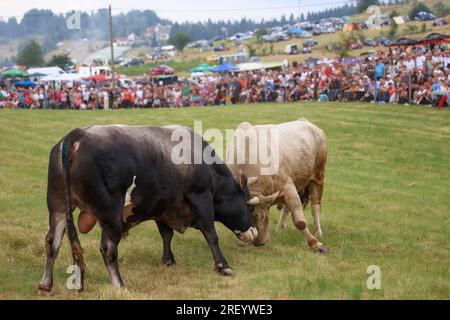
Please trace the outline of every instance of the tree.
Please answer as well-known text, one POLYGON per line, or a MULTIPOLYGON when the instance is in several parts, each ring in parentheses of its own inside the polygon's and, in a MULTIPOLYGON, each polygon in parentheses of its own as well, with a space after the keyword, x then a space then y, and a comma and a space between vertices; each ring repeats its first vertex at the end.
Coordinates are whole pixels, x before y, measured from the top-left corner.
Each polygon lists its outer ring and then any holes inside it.
POLYGON ((409 14, 409 16, 412 20, 419 12, 425 11, 423 12, 431 13, 431 11, 429 7, 423 3, 417 3, 411 10, 409 14))
POLYGON ((47 66, 57 66, 64 69, 67 66, 72 64, 72 61, 68 53, 63 53, 65 54, 53 55, 51 59, 47 64, 47 66))
POLYGON ((265 28, 260 28, 262 29, 258 29, 255 34, 257 39, 258 40, 260 41, 261 40, 263 36, 268 35, 268 30, 265 28))
POLYGON ((158 45, 158 43, 157 38, 155 33, 153 33, 151 40, 151 46, 152 48, 156 48, 158 45))
POLYGON ((433 11, 437 17, 444 17, 450 14, 450 6, 448 6, 442 2, 437 2, 433 7, 433 11))
POLYGON ((357 11, 360 13, 364 12, 368 9, 367 8, 373 5, 379 6, 380 4, 381 3, 377 0, 358 0, 357 3, 357 11))
POLYGON ((32 40, 19 52, 16 60, 17 64, 27 66, 34 67, 43 66, 44 64, 44 59, 42 49, 40 45, 39 45, 36 41, 32 40))
POLYGON ((169 39, 168 43, 174 46, 178 51, 182 53, 187 44, 191 41, 191 37, 187 34, 183 32, 179 32, 169 39))
POLYGON ((397 23, 392 23, 388 32, 388 37, 390 40, 394 40, 396 36, 398 30, 398 26, 397 23))

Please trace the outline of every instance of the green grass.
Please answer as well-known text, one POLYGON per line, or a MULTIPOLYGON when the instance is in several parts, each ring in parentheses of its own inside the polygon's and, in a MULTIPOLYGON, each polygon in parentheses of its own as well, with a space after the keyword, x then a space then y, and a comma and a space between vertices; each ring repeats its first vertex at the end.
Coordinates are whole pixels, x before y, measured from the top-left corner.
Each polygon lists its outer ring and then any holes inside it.
MULTIPOLYGON (((55 269, 54 299, 93 299, 113 298, 158 299, 182 298, 205 299, 259 298, 318 299, 387 299, 450 298, 449 270, 450 260, 450 111, 422 107, 331 103, 287 104, 285 105, 256 105, 181 109, 101 111, 0 111, 0 299, 39 298, 36 289, 44 268, 44 238, 48 228, 48 215, 46 207, 46 187, 48 155, 52 146, 71 129, 92 124, 146 124, 159 126, 174 123, 191 126, 195 120, 202 120, 204 128, 234 128, 243 120, 258 124, 283 122, 305 117, 322 128, 328 136, 329 150, 322 214, 323 241, 331 248, 328 256, 321 256, 309 250, 301 233, 291 223, 284 232, 275 233, 278 214, 274 207, 271 213, 269 242, 263 247, 241 247, 234 235, 220 224, 216 224, 223 253, 235 271, 235 277, 224 278, 214 272, 212 258, 206 242, 198 231, 190 230, 184 235, 174 235, 173 250, 178 264, 172 268, 161 267, 162 242, 153 221, 140 225, 119 246, 121 269, 128 291, 121 292, 111 289, 99 250, 99 230, 97 226, 89 235, 80 236, 88 267, 85 292, 79 294, 66 290, 66 269, 71 262, 68 240, 64 241, 55 269), (370 291, 366 288, 367 268, 370 264, 380 266, 382 274, 382 289, 370 291)), ((307 218, 312 221, 308 207, 307 218)))
POLYGON ((141 76, 145 74, 149 74, 150 70, 154 67, 163 64, 165 64, 172 68, 177 72, 186 72, 195 67, 203 63, 201 60, 197 59, 189 59, 191 60, 176 61, 154 62, 150 62, 140 66, 122 67, 116 67, 116 71, 120 74, 123 74, 130 77, 141 76))

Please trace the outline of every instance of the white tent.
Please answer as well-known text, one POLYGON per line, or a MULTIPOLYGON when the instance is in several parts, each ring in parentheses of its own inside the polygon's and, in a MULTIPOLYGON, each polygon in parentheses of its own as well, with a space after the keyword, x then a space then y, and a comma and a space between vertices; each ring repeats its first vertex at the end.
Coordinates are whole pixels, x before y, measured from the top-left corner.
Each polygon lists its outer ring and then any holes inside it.
POLYGON ((60 81, 64 82, 65 81, 78 81, 82 80, 83 76, 81 74, 75 73, 64 73, 66 74, 53 75, 44 77, 38 80, 41 82, 60 81))

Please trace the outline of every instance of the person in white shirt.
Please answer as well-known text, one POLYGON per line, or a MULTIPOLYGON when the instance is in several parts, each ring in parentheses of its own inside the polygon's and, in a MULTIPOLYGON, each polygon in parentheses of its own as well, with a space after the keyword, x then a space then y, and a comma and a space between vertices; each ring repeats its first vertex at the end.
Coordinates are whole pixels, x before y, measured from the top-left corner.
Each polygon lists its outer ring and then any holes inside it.
POLYGON ((422 69, 424 66, 424 62, 426 61, 426 57, 423 53, 421 49, 418 52, 418 54, 415 60, 417 68, 422 69))

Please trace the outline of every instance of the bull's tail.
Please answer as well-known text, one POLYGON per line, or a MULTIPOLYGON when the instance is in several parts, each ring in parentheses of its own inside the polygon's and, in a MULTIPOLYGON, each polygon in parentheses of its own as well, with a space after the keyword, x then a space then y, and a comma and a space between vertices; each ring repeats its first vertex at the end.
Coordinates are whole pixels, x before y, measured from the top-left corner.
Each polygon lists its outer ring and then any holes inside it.
POLYGON ((64 138, 62 142, 62 152, 61 156, 63 172, 64 188, 64 194, 66 207, 67 221, 67 230, 72 252, 74 262, 80 269, 81 275, 81 279, 84 279, 85 265, 83 255, 83 251, 74 222, 71 198, 70 181, 70 168, 71 162, 70 155, 70 151, 74 142, 81 136, 82 130, 77 128, 64 138))

